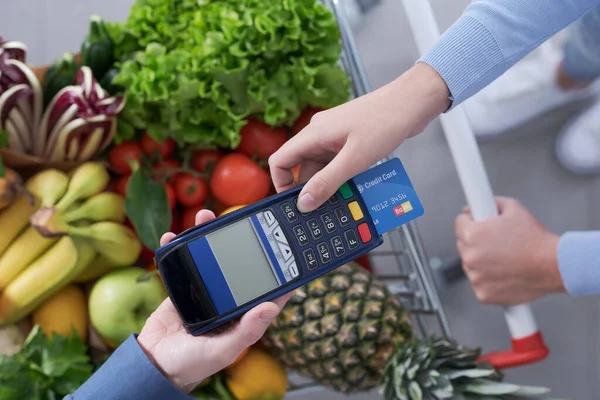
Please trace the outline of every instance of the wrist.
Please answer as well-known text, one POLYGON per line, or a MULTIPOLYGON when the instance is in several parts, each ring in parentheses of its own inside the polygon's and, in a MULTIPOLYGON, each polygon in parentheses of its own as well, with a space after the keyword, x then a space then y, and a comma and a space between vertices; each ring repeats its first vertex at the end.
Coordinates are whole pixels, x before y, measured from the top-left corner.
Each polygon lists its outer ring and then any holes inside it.
POLYGON ((559 236, 550 232, 547 232, 542 239, 535 256, 535 263, 537 267, 537 270, 541 272, 540 276, 538 280, 540 288, 545 294, 560 293, 565 293, 566 289, 558 265, 558 245, 560 240, 559 236))
POLYGON ((406 93, 404 96, 410 103, 414 113, 413 115, 417 117, 419 121, 423 121, 423 126, 417 128, 418 131, 423 130, 431 121, 444 112, 451 106, 450 93, 448 86, 439 73, 431 66, 423 62, 419 62, 399 77, 394 83, 402 91, 406 93))
POLYGON ((194 389, 195 385, 191 384, 185 382, 176 375, 178 374, 171 374, 166 371, 159 359, 155 356, 155 352, 154 350, 156 346, 151 339, 147 340, 143 334, 139 334, 137 338, 138 343, 140 347, 143 351, 148 359, 161 374, 173 385, 182 392, 186 393, 190 393, 194 389))

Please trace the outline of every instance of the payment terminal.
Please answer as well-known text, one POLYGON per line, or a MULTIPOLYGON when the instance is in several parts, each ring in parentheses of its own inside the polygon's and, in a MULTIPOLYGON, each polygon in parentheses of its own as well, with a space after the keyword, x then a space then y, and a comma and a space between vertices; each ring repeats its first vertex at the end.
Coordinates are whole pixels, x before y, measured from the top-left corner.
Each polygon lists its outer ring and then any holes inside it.
POLYGON ((170 242, 156 251, 155 261, 173 304, 179 313, 188 332, 197 335, 213 330, 223 330, 249 310, 262 302, 275 299, 355 259, 382 244, 384 239, 377 226, 398 226, 423 214, 422 207, 398 158, 366 172, 343 184, 330 199, 313 212, 301 213, 296 204, 302 185, 278 194, 182 232, 170 242))

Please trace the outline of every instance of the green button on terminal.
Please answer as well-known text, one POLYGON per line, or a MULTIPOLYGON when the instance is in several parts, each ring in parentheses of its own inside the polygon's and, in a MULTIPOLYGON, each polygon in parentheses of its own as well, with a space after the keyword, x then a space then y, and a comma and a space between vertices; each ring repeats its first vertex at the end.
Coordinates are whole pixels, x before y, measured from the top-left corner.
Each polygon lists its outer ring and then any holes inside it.
POLYGON ((352 191, 348 183, 344 183, 339 189, 339 191, 343 199, 348 199, 352 197, 353 195, 352 191))

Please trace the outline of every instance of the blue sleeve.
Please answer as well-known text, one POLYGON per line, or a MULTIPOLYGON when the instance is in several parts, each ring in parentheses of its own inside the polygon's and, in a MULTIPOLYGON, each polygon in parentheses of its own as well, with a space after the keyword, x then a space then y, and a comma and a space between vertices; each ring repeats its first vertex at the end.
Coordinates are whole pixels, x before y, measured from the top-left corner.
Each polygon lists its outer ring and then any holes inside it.
POLYGON ((162 375, 150 361, 137 342, 136 335, 132 334, 129 338, 118 347, 104 364, 73 394, 67 396, 62 400, 120 400, 124 399, 131 400, 189 400, 194 398, 179 390, 162 375))
POLYGON ((559 243, 557 256, 559 269, 566 289, 569 294, 573 296, 578 296, 600 294, 600 231, 585 231, 581 232, 568 232, 561 237, 559 243))
POLYGON ((462 16, 443 34, 435 45, 419 60, 433 67, 445 81, 451 94, 452 108, 461 103, 488 85, 526 55, 550 37, 578 19, 596 5, 600 4, 600 0, 475 0, 465 10, 462 16))

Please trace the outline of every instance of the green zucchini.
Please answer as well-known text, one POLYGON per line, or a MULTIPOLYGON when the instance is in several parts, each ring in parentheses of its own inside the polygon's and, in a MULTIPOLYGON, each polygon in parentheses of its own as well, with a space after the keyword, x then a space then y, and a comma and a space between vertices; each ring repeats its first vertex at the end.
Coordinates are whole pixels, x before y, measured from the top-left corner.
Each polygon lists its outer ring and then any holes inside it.
POLYGON ((114 61, 114 45, 109 35, 102 18, 95 15, 90 18, 90 29, 81 47, 81 56, 82 64, 88 66, 92 71, 94 77, 99 80, 106 74, 113 65, 114 61))
POLYGON ((120 71, 118 68, 114 67, 107 71, 105 75, 100 79, 99 83, 102 88, 112 96, 116 95, 123 92, 123 88, 119 85, 113 84, 113 79, 120 71))
POLYGON ((63 55, 63 57, 56 61, 49 67, 44 76, 42 87, 43 88, 44 108, 48 105, 57 93, 65 87, 73 84, 79 67, 72 53, 68 52, 63 55))

